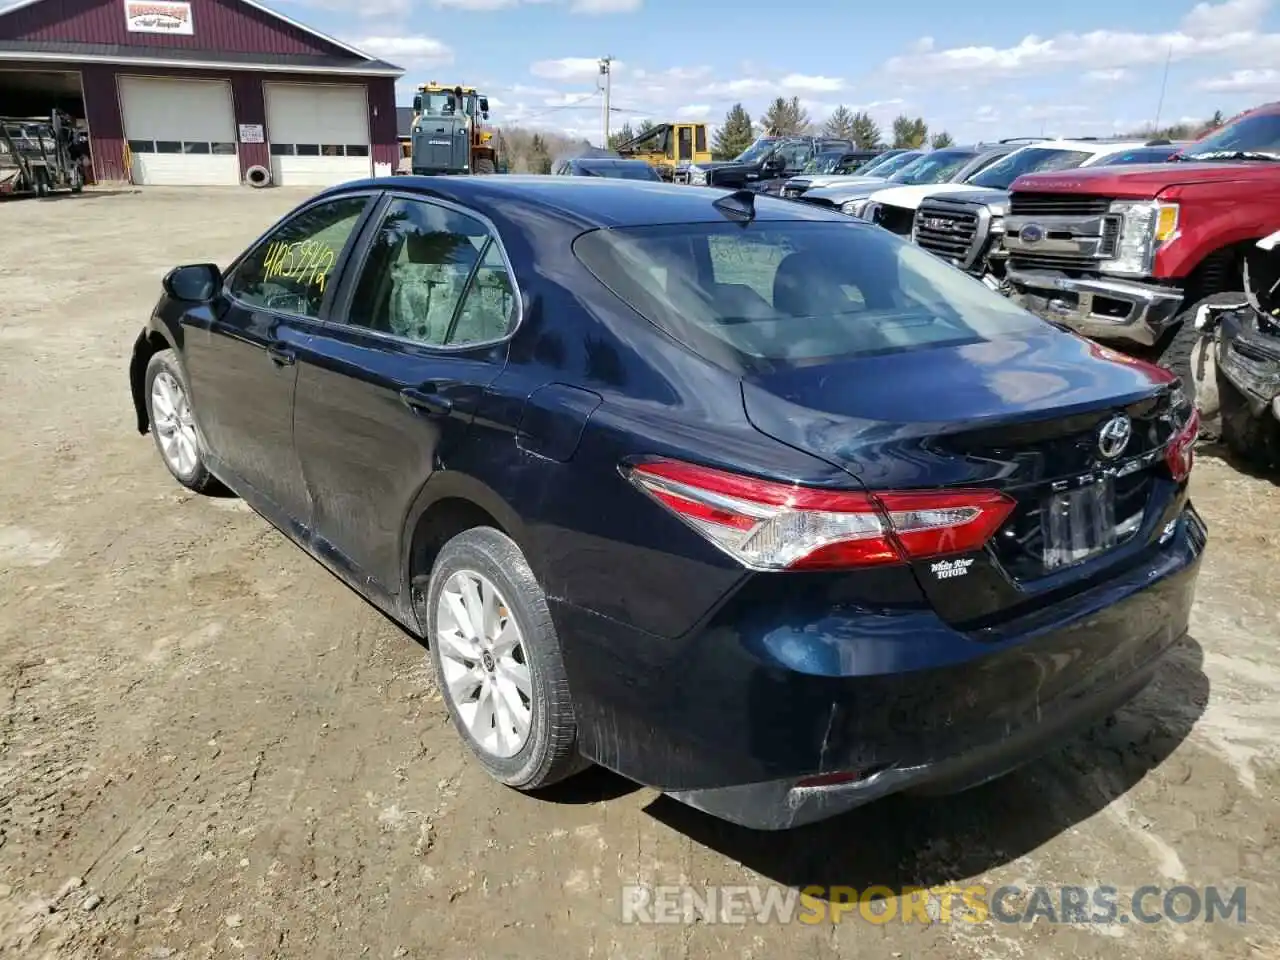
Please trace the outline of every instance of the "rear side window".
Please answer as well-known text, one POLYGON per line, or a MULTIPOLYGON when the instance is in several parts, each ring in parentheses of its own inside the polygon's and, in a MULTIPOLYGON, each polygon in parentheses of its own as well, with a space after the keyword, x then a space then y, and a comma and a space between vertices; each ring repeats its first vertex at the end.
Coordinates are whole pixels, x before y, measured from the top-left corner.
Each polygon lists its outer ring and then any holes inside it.
POLYGON ((574 243, 575 254, 599 280, 648 320, 710 359, 722 360, 728 351, 741 366, 760 368, 811 363, 851 356, 1018 336, 1045 330, 1046 324, 954 267, 885 231, 865 224, 812 221, 754 222, 744 227, 735 223, 683 224, 591 231, 574 243))

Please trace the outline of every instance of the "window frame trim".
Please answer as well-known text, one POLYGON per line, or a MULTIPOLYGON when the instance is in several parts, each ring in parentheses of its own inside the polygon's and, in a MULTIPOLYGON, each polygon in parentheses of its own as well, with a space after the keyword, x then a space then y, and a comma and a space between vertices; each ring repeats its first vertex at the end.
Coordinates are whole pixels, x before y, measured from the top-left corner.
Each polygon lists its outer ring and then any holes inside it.
POLYGON ((461 204, 442 198, 400 189, 391 189, 383 191, 383 198, 375 206, 361 232, 370 234, 362 239, 361 255, 347 266, 353 266, 352 282, 344 285, 342 301, 329 304, 329 315, 323 322, 326 327, 376 339, 440 355, 448 355, 490 349, 513 339, 523 325, 525 314, 523 293, 516 278, 514 269, 496 226, 489 217, 461 204), (473 288, 474 279, 490 247, 496 247, 501 257, 511 286, 516 307, 516 320, 502 337, 456 345, 435 345, 412 338, 351 323, 347 320, 352 299, 366 268, 373 246, 373 232, 380 227, 389 205, 398 199, 435 205, 481 222, 488 232, 488 237, 470 274, 451 316, 448 331, 452 332, 460 315, 462 307, 473 288))
POLYGON ((240 309, 324 325, 328 313, 332 312, 338 289, 342 286, 347 265, 353 251, 353 246, 363 233, 371 213, 379 206, 379 196, 383 191, 376 188, 361 189, 314 197, 280 217, 235 258, 224 273, 220 294, 240 309), (365 207, 340 252, 331 275, 339 280, 326 288, 317 317, 251 303, 235 295, 229 287, 243 265, 279 231, 314 207, 340 200, 362 196, 366 199, 365 207))

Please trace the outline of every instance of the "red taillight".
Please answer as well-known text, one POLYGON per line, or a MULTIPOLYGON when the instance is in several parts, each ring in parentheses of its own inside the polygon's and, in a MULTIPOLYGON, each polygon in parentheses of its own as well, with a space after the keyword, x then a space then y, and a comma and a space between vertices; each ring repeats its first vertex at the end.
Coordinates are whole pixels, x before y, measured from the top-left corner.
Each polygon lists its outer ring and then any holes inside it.
POLYGON ((1003 494, 988 490, 959 490, 880 492, 829 490, 784 484, 672 460, 656 460, 625 469, 631 482, 748 568, 779 570, 807 570, 873 566, 980 549, 1009 517, 1015 503, 1003 494))
POLYGON ((1172 436, 1165 450, 1165 460, 1175 481, 1182 481, 1188 477, 1194 464, 1194 447, 1198 437, 1200 418, 1198 410, 1193 409, 1184 426, 1172 436))

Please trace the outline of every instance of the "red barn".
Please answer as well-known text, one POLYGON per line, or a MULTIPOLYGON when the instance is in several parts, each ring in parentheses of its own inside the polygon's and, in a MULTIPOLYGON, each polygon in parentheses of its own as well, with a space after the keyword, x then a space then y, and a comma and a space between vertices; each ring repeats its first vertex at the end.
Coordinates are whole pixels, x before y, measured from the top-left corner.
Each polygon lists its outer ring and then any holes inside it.
POLYGON ((394 83, 403 70, 249 0, 24 0, 0 12, 0 116, 46 116, 57 106, 87 126, 95 180, 188 185, 237 184, 258 167, 270 171, 272 183, 322 185, 395 170, 398 152, 394 83))

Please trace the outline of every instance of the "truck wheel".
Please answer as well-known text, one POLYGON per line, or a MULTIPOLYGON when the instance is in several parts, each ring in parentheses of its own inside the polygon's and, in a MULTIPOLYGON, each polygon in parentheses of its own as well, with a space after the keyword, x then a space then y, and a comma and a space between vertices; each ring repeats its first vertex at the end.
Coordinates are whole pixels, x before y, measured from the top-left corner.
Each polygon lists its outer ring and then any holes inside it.
POLYGON ((1200 338, 1200 331, 1195 329, 1194 322, 1199 308, 1205 304, 1238 303, 1244 300, 1243 292, 1221 292, 1201 299, 1184 308, 1175 318, 1171 331, 1157 348, 1156 363, 1178 376, 1189 399, 1194 401, 1196 388, 1191 366, 1192 352, 1200 338))
POLYGON ((493 160, 486 158, 481 158, 476 161, 474 169, 475 174, 480 175, 488 175, 495 174, 496 168, 493 160))
POLYGON ((1256 417, 1250 409, 1246 398, 1219 370, 1217 379, 1221 414, 1221 431, 1223 441, 1231 452, 1242 461, 1262 470, 1273 470, 1280 466, 1280 423, 1275 420, 1268 409, 1256 417))

